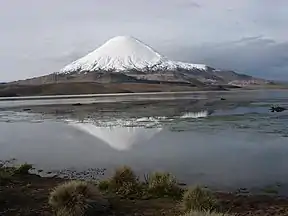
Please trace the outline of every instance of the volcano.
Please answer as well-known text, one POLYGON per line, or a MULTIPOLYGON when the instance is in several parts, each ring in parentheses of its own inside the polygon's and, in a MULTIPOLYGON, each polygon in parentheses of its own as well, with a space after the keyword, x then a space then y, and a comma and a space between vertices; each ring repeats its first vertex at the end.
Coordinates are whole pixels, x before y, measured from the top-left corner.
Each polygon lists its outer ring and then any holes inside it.
POLYGON ((168 70, 170 71, 178 69, 195 69, 206 70, 207 66, 202 64, 195 64, 179 62, 170 60, 166 57, 160 54, 152 48, 146 44, 139 40, 131 36, 118 36, 109 40, 101 46, 92 52, 85 56, 69 64, 59 71, 62 73, 81 72, 100 71, 107 71, 122 72, 132 70, 143 71, 145 72, 150 71, 168 70))
POLYGON ((202 64, 198 64, 176 61, 171 60, 140 40, 130 36, 118 36, 109 40, 99 47, 78 60, 74 61, 58 71, 42 76, 24 80, 20 80, 2 85, 0 89, 0 96, 19 96, 42 95, 69 94, 115 93, 120 93, 176 91, 215 90, 225 90, 249 86, 262 86, 270 82, 263 79, 257 78, 244 74, 240 74, 230 70, 221 70, 202 64))

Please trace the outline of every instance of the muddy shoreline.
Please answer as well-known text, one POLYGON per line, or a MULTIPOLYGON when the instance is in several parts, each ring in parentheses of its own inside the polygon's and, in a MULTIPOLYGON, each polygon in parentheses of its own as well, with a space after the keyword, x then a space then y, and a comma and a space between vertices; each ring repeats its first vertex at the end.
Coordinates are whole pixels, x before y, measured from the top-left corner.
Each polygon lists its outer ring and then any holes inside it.
POLYGON ((40 114, 44 116, 71 118, 71 117, 76 118, 80 116, 82 118, 92 118, 96 116, 101 116, 101 115, 109 117, 109 115, 115 116, 116 114, 120 116, 125 113, 126 116, 137 116, 138 114, 142 117, 147 117, 157 115, 159 115, 159 110, 161 110, 161 116, 167 116, 180 115, 186 112, 197 112, 205 110, 211 113, 217 109, 229 109, 244 105, 250 104, 253 101, 245 98, 230 98, 226 100, 221 98, 200 100, 196 99, 180 99, 151 101, 150 100, 136 101, 126 101, 103 103, 90 103, 84 104, 80 103, 51 105, 27 105, 12 107, 1 108, 2 111, 10 111, 32 113, 40 114))
MULTIPOLYGON (((17 215, 26 216, 42 215, 49 216, 53 215, 52 211, 47 201, 49 193, 53 188, 66 180, 58 178, 44 178, 34 175, 22 175, 20 176, 15 176, 8 184, 0 185, 0 215, 7 216, 17 215)), ((257 215, 284 216, 288 215, 288 198, 284 197, 265 195, 245 195, 237 193, 214 192, 219 201, 223 210, 232 214, 241 216, 248 215, 257 215)), ((168 216, 183 215, 183 210, 177 201, 169 198, 147 199, 125 199, 114 196, 109 196, 108 199, 111 204, 111 212, 107 215, 127 215, 141 215, 145 216, 152 215, 168 215, 168 216)))

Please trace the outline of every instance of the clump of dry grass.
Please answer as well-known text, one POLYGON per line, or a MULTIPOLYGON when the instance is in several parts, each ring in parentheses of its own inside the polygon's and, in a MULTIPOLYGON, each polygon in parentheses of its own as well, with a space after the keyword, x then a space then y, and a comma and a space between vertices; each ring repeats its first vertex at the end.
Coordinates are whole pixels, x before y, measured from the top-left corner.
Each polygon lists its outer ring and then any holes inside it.
POLYGON ((187 190, 184 194, 183 199, 183 204, 185 211, 189 212, 189 211, 193 210, 198 211, 210 211, 215 210, 215 209, 217 206, 217 201, 213 194, 210 190, 202 188, 198 186, 196 187, 192 187, 187 190))
POLYGON ((99 182, 98 187, 101 190, 107 190, 111 192, 114 192, 119 195, 125 197, 133 195, 134 196, 140 196, 142 192, 142 186, 138 178, 130 167, 124 166, 123 167, 117 168, 115 171, 114 175, 108 180, 104 180, 99 182))
POLYGON ((114 184, 118 186, 122 186, 124 184, 129 182, 130 183, 137 183, 138 181, 138 179, 136 175, 133 170, 129 167, 128 166, 124 166, 116 169, 114 174, 111 179, 111 180, 114 184))
POLYGON ((24 175, 29 174, 29 169, 30 171, 33 167, 31 164, 25 163, 23 164, 22 164, 17 167, 15 167, 14 172, 14 174, 20 174, 24 175))
POLYGON ((180 187, 178 185, 176 178, 169 173, 167 173, 155 172, 150 175, 147 180, 148 186, 148 191, 152 196, 161 197, 169 196, 172 197, 180 197, 182 193, 182 191, 180 187))
POLYGON ((142 197, 146 199, 148 197, 168 197, 179 198, 183 195, 183 191, 178 185, 176 178, 169 173, 165 173, 157 172, 153 173, 150 175, 145 176, 145 182, 141 182, 131 168, 126 166, 124 166, 116 169, 114 175, 109 179, 98 182, 98 186, 99 190, 104 191, 115 193, 121 196, 128 197, 138 197, 138 198, 142 197))
POLYGON ((12 179, 13 175, 11 174, 12 173, 5 170, 1 170, 0 168, 0 185, 5 185, 7 183, 12 179))
POLYGON ((110 186, 110 180, 102 180, 98 182, 97 185, 99 190, 102 191, 108 191, 110 186))
POLYGON ((10 181, 13 177, 14 175, 21 174, 29 174, 29 170, 33 168, 31 164, 27 164, 27 163, 17 166, 14 165, 15 159, 10 159, 12 160, 0 160, 0 183, 1 185, 5 184, 10 181))
POLYGON ((58 186, 50 193, 49 199, 49 203, 52 207, 55 212, 57 216, 80 216, 84 215, 88 207, 87 200, 92 200, 99 201, 103 199, 97 188, 91 184, 83 181, 72 181, 65 183, 58 186))

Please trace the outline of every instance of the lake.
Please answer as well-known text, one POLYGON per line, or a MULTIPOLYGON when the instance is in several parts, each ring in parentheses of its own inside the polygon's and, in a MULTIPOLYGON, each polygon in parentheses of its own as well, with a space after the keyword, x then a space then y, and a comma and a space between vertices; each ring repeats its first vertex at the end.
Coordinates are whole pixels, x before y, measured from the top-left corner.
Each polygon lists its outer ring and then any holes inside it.
POLYGON ((108 99, 102 98, 100 103, 92 99, 86 98, 82 106, 71 106, 78 99, 51 99, 48 104, 45 100, 37 99, 37 103, 30 100, 23 100, 17 104, 13 101, 0 101, 0 159, 15 158, 21 162, 32 163, 38 169, 42 169, 67 176, 78 175, 82 172, 89 178, 95 178, 95 168, 107 168, 106 175, 110 175, 115 167, 122 165, 129 165, 140 175, 154 171, 167 171, 172 173, 182 182, 189 184, 202 184, 221 189, 235 189, 240 187, 257 188, 275 184, 281 184, 283 193, 287 193, 288 173, 288 111, 277 113, 270 112, 271 105, 279 105, 288 108, 288 91, 266 90, 268 91, 220 92, 205 92, 186 94, 182 97, 175 95, 162 101, 159 95, 154 97, 154 102, 148 101, 147 96, 120 100, 116 95, 108 99), (226 99, 220 100, 221 96, 226 99))

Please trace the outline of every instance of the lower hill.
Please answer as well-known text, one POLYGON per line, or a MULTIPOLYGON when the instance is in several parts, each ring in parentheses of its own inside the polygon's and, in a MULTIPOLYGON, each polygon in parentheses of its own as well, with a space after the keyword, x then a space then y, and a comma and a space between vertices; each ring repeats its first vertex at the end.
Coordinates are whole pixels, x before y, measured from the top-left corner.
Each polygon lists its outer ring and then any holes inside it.
POLYGON ((232 86, 221 86, 219 85, 198 87, 194 85, 185 84, 161 83, 107 83, 85 82, 64 82, 62 83, 54 83, 34 85, 8 84, 4 84, 0 86, 0 97, 32 96, 57 95, 82 94, 90 94, 113 93, 126 93, 149 92, 171 92, 184 91, 207 90, 226 90, 230 88, 236 88, 232 86))
POLYGON ((114 93, 159 92, 185 91, 206 90, 228 90, 232 88, 265 88, 268 86, 277 88, 277 85, 262 79, 256 78, 231 71, 218 71, 212 68, 207 68, 206 72, 197 69, 193 70, 186 70, 180 69, 176 71, 151 71, 141 72, 136 70, 132 70, 123 72, 105 71, 98 71, 78 73, 77 72, 69 73, 55 73, 29 79, 0 84, 0 97, 25 96, 56 95, 81 94, 114 93))

